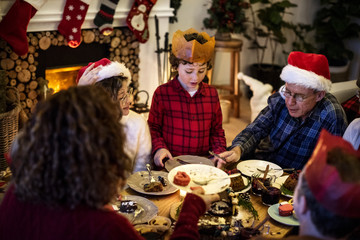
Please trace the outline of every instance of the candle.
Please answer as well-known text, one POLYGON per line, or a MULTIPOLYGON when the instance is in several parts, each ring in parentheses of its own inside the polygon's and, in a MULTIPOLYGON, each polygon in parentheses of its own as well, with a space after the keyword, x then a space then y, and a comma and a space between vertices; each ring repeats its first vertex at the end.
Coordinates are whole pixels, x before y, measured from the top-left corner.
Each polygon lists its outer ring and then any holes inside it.
POLYGON ((181 190, 180 188, 180 195, 183 199, 186 195, 188 193, 184 190, 181 190))

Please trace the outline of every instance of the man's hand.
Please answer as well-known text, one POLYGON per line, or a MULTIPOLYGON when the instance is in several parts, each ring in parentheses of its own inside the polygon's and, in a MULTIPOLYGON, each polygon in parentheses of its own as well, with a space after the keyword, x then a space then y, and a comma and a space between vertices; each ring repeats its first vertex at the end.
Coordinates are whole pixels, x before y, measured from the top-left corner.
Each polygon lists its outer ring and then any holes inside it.
POLYGON ((213 163, 215 167, 220 168, 220 169, 224 166, 226 165, 226 161, 225 161, 222 159, 215 156, 214 157, 210 159, 213 163))
POLYGON ((163 159, 164 160, 166 158, 173 159, 172 155, 171 154, 168 150, 164 148, 161 148, 157 150, 154 157, 154 162, 156 166, 160 167, 164 167, 163 159))
POLYGON ((221 168, 227 164, 227 163, 236 162, 240 159, 241 155, 241 150, 239 146, 237 146, 235 147, 229 151, 226 151, 219 154, 220 157, 226 160, 227 161, 224 161, 221 159, 218 161, 216 166, 217 168, 221 168))
POLYGON ((96 83, 99 78, 99 76, 97 75, 100 70, 101 70, 102 66, 97 66, 99 67, 94 68, 95 63, 94 63, 88 67, 84 72, 80 79, 79 78, 78 86, 87 85, 91 85, 95 83, 96 83))
POLYGON ((196 187, 191 187, 192 193, 202 198, 206 205, 206 210, 209 210, 212 203, 220 200, 220 196, 217 194, 210 194, 204 195, 205 192, 204 189, 200 186, 196 187))

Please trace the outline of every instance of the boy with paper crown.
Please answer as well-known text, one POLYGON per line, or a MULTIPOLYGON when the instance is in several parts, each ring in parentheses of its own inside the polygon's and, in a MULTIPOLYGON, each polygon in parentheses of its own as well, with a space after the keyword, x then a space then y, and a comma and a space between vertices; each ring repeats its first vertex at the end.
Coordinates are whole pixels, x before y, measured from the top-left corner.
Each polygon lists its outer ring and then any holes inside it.
POLYGON ((259 114, 255 120, 236 136, 232 143, 231 150, 221 153, 220 156, 226 159, 226 162, 235 162, 240 159, 260 159, 274 162, 283 168, 289 168, 302 169, 311 155, 315 146, 322 129, 327 129, 331 134, 342 136, 347 126, 346 116, 341 106, 335 97, 329 93, 331 86, 329 67, 327 59, 324 55, 299 52, 290 52, 288 59, 288 63, 283 69, 280 77, 286 84, 277 92, 268 98, 268 105, 259 114), (267 146, 259 151, 259 147, 265 140, 267 140, 267 146))
POLYGON ((142 171, 146 171, 146 164, 150 163, 151 153, 151 138, 149 128, 145 119, 139 114, 129 109, 130 103, 128 88, 131 81, 131 74, 128 68, 123 64, 115 61, 111 61, 106 58, 105 58, 93 63, 91 62, 86 66, 80 69, 78 73, 77 80, 78 85, 95 85, 100 86, 108 92, 114 101, 118 103, 122 111, 122 116, 120 122, 123 124, 126 137, 125 151, 133 162, 133 172, 142 171))
MULTIPOLYGON (((154 160, 155 165, 159 167, 164 167, 164 158, 172 159, 174 156, 183 155, 209 156, 209 150, 218 153, 225 151, 226 142, 222 125, 222 115, 217 90, 213 87, 203 82, 206 75, 207 70, 211 68, 211 59, 213 55, 215 43, 215 39, 204 32, 200 33, 194 29, 191 28, 183 32, 179 30, 175 32, 172 41, 172 52, 170 58, 171 67, 177 71, 177 75, 170 81, 158 87, 153 96, 148 122, 151 132, 154 160)), ((217 162, 223 160, 213 157, 213 161, 217 166, 217 162)))

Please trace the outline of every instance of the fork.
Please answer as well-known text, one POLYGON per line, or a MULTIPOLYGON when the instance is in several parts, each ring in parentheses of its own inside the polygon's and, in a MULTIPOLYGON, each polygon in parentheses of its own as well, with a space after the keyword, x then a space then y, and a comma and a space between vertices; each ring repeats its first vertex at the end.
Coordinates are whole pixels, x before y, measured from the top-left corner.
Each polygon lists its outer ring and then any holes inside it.
MULTIPOLYGON (((288 168, 280 169, 282 168, 276 169, 271 168, 270 167, 269 172, 273 170, 276 171, 281 171, 282 170, 286 172, 293 171, 296 169, 294 168, 288 168)), ((261 172, 265 172, 266 171, 258 168, 256 169, 261 172)))
POLYGON ((151 173, 151 169, 150 164, 146 164, 146 167, 149 174, 150 179, 150 183, 155 182, 156 182, 155 178, 153 177, 151 173))

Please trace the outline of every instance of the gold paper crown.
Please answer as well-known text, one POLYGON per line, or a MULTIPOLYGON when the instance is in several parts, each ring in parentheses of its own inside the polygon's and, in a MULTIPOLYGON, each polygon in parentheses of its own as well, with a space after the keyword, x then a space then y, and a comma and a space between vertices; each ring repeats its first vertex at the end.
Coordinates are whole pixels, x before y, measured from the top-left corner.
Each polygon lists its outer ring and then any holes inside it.
POLYGON ((210 37, 207 33, 203 32, 200 33, 194 29, 191 28, 183 32, 181 30, 177 30, 174 34, 172 40, 172 53, 179 59, 181 59, 191 63, 196 62, 208 62, 212 58, 214 50, 215 44, 215 37, 210 37), (206 40, 202 43, 197 40, 198 39, 193 39, 189 41, 184 36, 192 35, 196 36, 197 35, 206 40))

